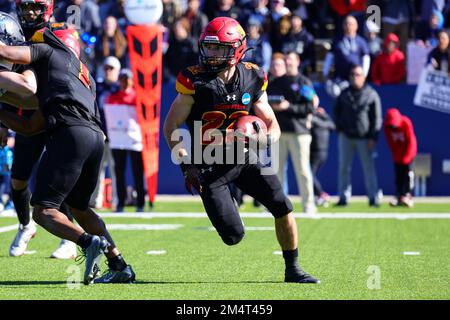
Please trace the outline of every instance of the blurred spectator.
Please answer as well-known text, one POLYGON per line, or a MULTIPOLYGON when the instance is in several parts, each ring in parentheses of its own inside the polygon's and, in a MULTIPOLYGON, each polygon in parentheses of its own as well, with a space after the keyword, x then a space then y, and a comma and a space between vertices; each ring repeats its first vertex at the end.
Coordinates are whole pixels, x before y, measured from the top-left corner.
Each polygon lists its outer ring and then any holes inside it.
POLYGON ((279 161, 278 165, 274 165, 278 170, 277 174, 283 186, 285 179, 285 167, 290 153, 293 163, 298 185, 301 193, 304 211, 305 213, 312 214, 316 213, 316 207, 314 201, 313 180, 310 163, 311 127, 312 113, 319 103, 319 99, 310 80, 299 73, 300 58, 297 53, 292 52, 285 55, 286 69, 286 74, 280 78, 276 78, 268 87, 268 91, 269 101, 274 111, 281 129, 281 136, 279 140, 279 158, 275 157, 272 161, 279 161))
POLYGON ((428 23, 429 20, 434 10, 436 10, 440 12, 443 12, 446 5, 446 0, 423 0, 421 1, 420 12, 420 18, 419 23, 428 23))
POLYGON ((129 25, 131 25, 131 23, 128 19, 125 14, 125 4, 127 0, 115 0, 118 2, 115 6, 115 10, 111 11, 113 12, 112 16, 116 17, 118 25, 123 34, 126 35, 126 30, 129 25))
MULTIPOLYGON (((96 98, 102 118, 103 125, 105 122, 103 110, 106 98, 111 94, 116 92, 119 88, 119 73, 121 69, 121 63, 117 58, 113 56, 109 56, 104 60, 103 64, 104 77, 98 79, 97 83, 96 98)), ((101 128, 106 132, 106 127, 101 128)))
POLYGON ((290 21, 289 17, 290 11, 285 5, 285 0, 270 0, 270 14, 268 18, 268 24, 270 41, 272 48, 276 51, 280 51, 279 44, 279 40, 285 35, 289 32, 290 26, 290 21))
POLYGON ((314 38, 307 30, 303 28, 303 22, 301 18, 296 15, 291 15, 291 28, 289 33, 280 40, 281 52, 286 53, 292 51, 296 52, 300 56, 301 62, 301 73, 307 75, 311 72, 316 72, 316 63, 314 42, 314 38))
POLYGON ((79 18, 80 26, 80 31, 81 36, 85 33, 94 36, 99 32, 102 23, 100 17, 99 7, 96 1, 86 0, 68 0, 64 1, 58 1, 57 5, 58 9, 54 13, 56 21, 60 22, 64 22, 68 21, 68 15, 72 15, 74 11, 67 10, 69 6, 74 5, 78 6, 80 9, 80 20, 79 18))
POLYGON ((109 16, 111 15, 116 16, 117 12, 116 13, 117 7, 117 1, 115 0, 97 0, 97 3, 99 7, 99 12, 100 20, 103 21, 109 16))
POLYGON ((112 56, 116 56, 120 61, 123 68, 129 65, 127 50, 127 41, 124 35, 118 26, 116 18, 112 16, 108 16, 104 22, 102 31, 99 35, 96 45, 96 59, 100 64, 107 57, 112 56))
MULTIPOLYGON (((119 60, 115 57, 111 56, 106 58, 102 64, 104 71, 104 77, 97 80, 96 100, 99 108, 102 126, 102 131, 108 136, 105 113, 104 109, 106 100, 111 94, 116 93, 119 89, 119 73, 121 69, 121 65, 119 60)), ((103 204, 104 184, 106 165, 108 167, 110 176, 112 181, 113 195, 114 200, 117 196, 115 171, 114 166, 114 162, 111 149, 109 145, 109 140, 107 136, 105 143, 104 151, 99 176, 95 190, 91 198, 91 206, 97 208, 101 208, 103 204)))
POLYGON ((395 33, 399 37, 400 41, 400 49, 402 52, 406 52, 407 45, 410 32, 410 30, 415 20, 415 9, 414 0, 382 0, 382 22, 383 36, 385 39, 387 35, 391 33, 395 33))
POLYGON ((370 57, 372 62, 382 51, 383 49, 383 41, 379 36, 380 32, 380 28, 377 24, 372 21, 367 21, 366 26, 367 30, 367 34, 366 38, 368 43, 370 57))
POLYGON ((285 6, 285 0, 271 0, 270 3, 271 13, 271 17, 273 22, 278 22, 282 17, 290 14, 290 10, 285 6))
POLYGON ((198 41, 199 37, 200 37, 201 33, 208 23, 208 19, 206 15, 200 11, 200 0, 188 0, 188 8, 186 12, 182 15, 189 20, 190 26, 190 34, 194 41, 198 41))
POLYGON ((239 7, 235 5, 235 1, 233 0, 217 0, 213 12, 212 10, 212 15, 208 16, 209 20, 211 20, 215 18, 216 17, 230 17, 232 18, 240 21, 240 17, 241 11, 239 7))
POLYGON ((13 136, 9 136, 7 142, 6 146, 0 146, 0 211, 9 209, 13 208, 13 205, 11 195, 11 171, 13 160, 13 152, 14 144, 15 140, 13 136), (7 199, 3 200, 6 195, 7 199))
POLYGON ((1 0, 0 3, 0 11, 15 15, 15 0, 1 0))
POLYGON ((96 67, 97 65, 95 59, 95 47, 97 40, 98 42, 97 36, 101 26, 101 21, 99 7, 96 1, 88 0, 65 0, 61 1, 57 1, 55 5, 54 16, 56 21, 61 22, 67 22, 68 24, 75 23, 81 24, 72 26, 79 31, 82 49, 81 56, 83 61, 91 71, 95 72, 96 67), (80 9, 79 14, 80 16, 75 19, 70 16, 74 14, 74 11, 69 9, 70 6, 78 6, 80 9))
POLYGON ((388 145, 392 153, 395 171, 396 197, 390 204, 392 206, 404 206, 411 207, 413 206, 412 191, 414 180, 414 175, 412 169, 412 164, 417 153, 417 142, 412 122, 408 117, 401 114, 398 109, 392 108, 387 111, 384 124, 384 130, 388 145))
POLYGON ((357 150, 363 168, 367 192, 369 199, 369 205, 379 207, 378 188, 378 184, 375 166, 376 142, 382 126, 381 102, 378 94, 375 90, 365 83, 366 80, 362 66, 356 66, 351 69, 351 86, 343 91, 337 100, 334 109, 334 118, 338 134, 339 162, 339 172, 338 187, 339 199, 338 206, 346 206, 351 195, 351 168, 355 152, 357 150))
POLYGON ((127 69, 122 69, 119 76, 120 88, 117 92, 109 96, 106 101, 105 110, 107 119, 116 119, 115 123, 108 122, 107 126, 109 135, 110 143, 114 159, 118 200, 116 212, 123 212, 127 195, 127 189, 125 177, 127 158, 130 155, 132 169, 137 195, 136 212, 143 212, 145 204, 144 173, 142 155, 142 137, 141 130, 137 122, 136 107, 136 92, 133 85, 133 76, 131 70, 127 69))
POLYGON ((244 26, 247 21, 254 20, 252 21, 257 20, 263 26, 264 32, 265 33, 269 33, 269 24, 268 26, 269 20, 270 12, 268 8, 269 0, 253 0, 252 3, 252 8, 248 9, 243 12, 244 18, 243 17, 244 26))
POLYGON ((398 49, 399 45, 399 38, 393 33, 388 34, 384 44, 384 51, 376 58, 372 67, 372 80, 376 85, 385 84, 398 84, 404 81, 406 74, 405 59, 405 55, 398 49))
POLYGON ((196 64, 198 60, 197 53, 198 48, 197 44, 190 34, 190 25, 187 18, 180 18, 174 23, 169 41, 168 50, 164 56, 165 78, 170 77, 176 77, 181 69, 196 64))
POLYGON ((262 68, 267 72, 269 71, 271 58, 272 54, 272 48, 267 38, 262 33, 263 31, 262 26, 258 20, 253 20, 253 19, 249 21, 247 29, 247 48, 253 48, 245 53, 244 61, 246 61, 254 63, 262 68))
POLYGON ((371 59, 372 63, 369 70, 368 76, 368 80, 372 82, 372 77, 371 77, 373 65, 373 61, 375 61, 376 57, 382 52, 383 48, 383 40, 379 37, 380 29, 380 28, 375 22, 368 20, 366 23, 366 30, 367 28, 366 38, 368 43, 370 58, 371 59))
POLYGON ((182 8, 178 1, 174 0, 162 0, 163 4, 163 13, 161 18, 161 22, 163 26, 169 29, 170 29, 176 20, 181 17, 183 13, 182 8))
POLYGON ((274 79, 275 79, 280 77, 286 74, 286 66, 284 54, 277 52, 272 55, 271 59, 271 63, 269 71, 268 79, 270 84, 274 79))
POLYGON ((353 66, 358 65, 362 65, 365 78, 368 74, 370 66, 370 56, 367 42, 361 36, 357 35, 358 25, 357 20, 352 16, 348 16, 344 21, 344 35, 335 39, 333 43, 331 51, 327 53, 324 63, 323 72, 324 77, 328 78, 332 66, 334 65, 334 73, 333 80, 327 81, 327 91, 331 96, 335 97, 339 96, 340 92, 348 86, 348 83, 350 72, 353 66))
POLYGON ((429 23, 424 25, 416 31, 416 37, 418 40, 418 44, 427 47, 435 47, 438 43, 438 33, 443 29, 444 23, 444 17, 440 11, 434 10, 430 18, 429 23))
POLYGON ((314 111, 313 115, 311 133, 312 138, 310 152, 310 160, 314 183, 314 193, 316 205, 321 206, 328 206, 329 196, 324 190, 318 178, 318 174, 321 168, 325 163, 328 157, 329 139, 331 131, 335 130, 335 126, 333 121, 323 108, 319 107, 314 111))
POLYGON ((442 72, 450 73, 450 57, 449 38, 449 34, 443 30, 438 33, 439 42, 437 46, 431 51, 428 57, 428 62, 432 65, 435 70, 444 71, 442 72))
POLYGON ((312 23, 313 15, 315 14, 315 10, 314 1, 312 0, 295 0, 297 1, 290 0, 292 1, 287 0, 287 5, 290 10, 293 14, 294 15, 299 16, 303 22, 304 26, 312 30, 312 23), (289 3, 293 3, 290 6, 289 3))
POLYGON ((367 3, 366 5, 366 0, 329 0, 329 5, 332 10, 335 14, 335 33, 337 37, 342 36, 343 32, 343 23, 347 16, 352 15, 356 19, 358 23, 361 27, 359 32, 362 37, 364 34, 364 30, 366 11, 367 3))

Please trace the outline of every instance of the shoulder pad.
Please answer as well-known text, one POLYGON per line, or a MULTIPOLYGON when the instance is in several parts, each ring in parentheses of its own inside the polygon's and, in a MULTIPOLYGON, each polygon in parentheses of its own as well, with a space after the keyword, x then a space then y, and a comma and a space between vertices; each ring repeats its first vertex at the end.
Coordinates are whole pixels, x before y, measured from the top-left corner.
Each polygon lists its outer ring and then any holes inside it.
POLYGON ((195 94, 195 87, 194 85, 195 79, 205 72, 204 68, 198 65, 194 65, 184 69, 178 74, 176 82, 176 89, 178 93, 182 94, 191 95, 195 94))
POLYGON ((267 89, 268 81, 267 75, 266 72, 257 65, 253 63, 249 62, 243 62, 244 70, 250 70, 251 72, 251 77, 257 79, 257 82, 261 84, 261 91, 265 91, 267 89))

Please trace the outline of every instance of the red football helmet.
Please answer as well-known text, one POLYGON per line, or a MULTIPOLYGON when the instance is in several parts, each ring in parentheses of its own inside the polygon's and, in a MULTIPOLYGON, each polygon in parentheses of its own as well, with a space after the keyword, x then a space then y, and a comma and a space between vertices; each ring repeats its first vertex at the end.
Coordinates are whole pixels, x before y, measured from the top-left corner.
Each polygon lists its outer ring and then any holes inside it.
POLYGON ((53 31, 53 32, 70 50, 76 55, 79 60, 80 58, 80 45, 78 32, 74 29, 72 28, 69 28, 65 29, 61 29, 53 31))
POLYGON ((242 59, 246 51, 246 35, 244 30, 240 24, 234 19, 227 17, 218 17, 209 22, 199 39, 200 64, 207 70, 213 72, 219 72, 235 65, 242 59))
POLYGON ((16 0, 16 7, 17 15, 21 24, 23 29, 39 29, 44 27, 50 20, 53 14, 53 10, 54 6, 53 0, 16 0), (27 20, 26 16, 28 13, 29 8, 28 7, 32 5, 39 8, 40 12, 37 17, 37 18, 32 21, 27 20))

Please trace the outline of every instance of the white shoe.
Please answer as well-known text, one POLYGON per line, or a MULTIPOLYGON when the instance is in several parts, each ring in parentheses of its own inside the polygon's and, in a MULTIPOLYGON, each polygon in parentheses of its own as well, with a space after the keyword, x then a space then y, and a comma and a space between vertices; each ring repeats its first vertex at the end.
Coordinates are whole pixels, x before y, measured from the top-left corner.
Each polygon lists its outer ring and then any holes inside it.
POLYGON ((304 209, 304 213, 306 213, 308 215, 313 215, 317 214, 317 207, 314 205, 305 205, 304 209))
POLYGON ((63 239, 62 239, 58 248, 52 253, 50 257, 52 258, 59 259, 74 259, 77 255, 77 253, 76 244, 71 241, 63 239))
POLYGON ((25 253, 28 244, 31 239, 35 236, 36 232, 36 227, 35 222, 31 220, 29 224, 25 226, 24 226, 20 224, 18 232, 14 240, 10 246, 9 252, 10 256, 16 257, 21 256, 25 253))

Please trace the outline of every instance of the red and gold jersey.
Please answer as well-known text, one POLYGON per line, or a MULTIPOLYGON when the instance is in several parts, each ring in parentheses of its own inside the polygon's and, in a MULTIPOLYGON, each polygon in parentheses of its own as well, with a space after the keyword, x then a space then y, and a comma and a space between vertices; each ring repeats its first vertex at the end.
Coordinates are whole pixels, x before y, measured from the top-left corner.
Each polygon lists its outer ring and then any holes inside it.
POLYGON ((227 131, 233 130, 234 123, 239 117, 250 114, 253 105, 261 96, 267 88, 267 77, 264 71, 254 64, 245 62, 237 64, 235 80, 231 84, 226 84, 214 73, 207 72, 200 66, 192 66, 181 71, 177 77, 176 86, 177 93, 193 96, 194 104, 187 120, 187 124, 191 132, 192 137, 199 136, 203 145, 224 143, 227 131), (195 128, 194 124, 197 120, 200 124, 201 132, 194 132, 195 128), (222 137, 219 139, 211 135, 217 133, 217 129, 222 133, 222 137))

